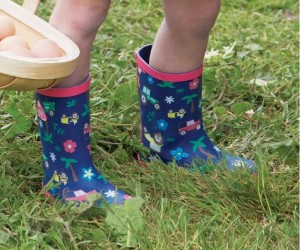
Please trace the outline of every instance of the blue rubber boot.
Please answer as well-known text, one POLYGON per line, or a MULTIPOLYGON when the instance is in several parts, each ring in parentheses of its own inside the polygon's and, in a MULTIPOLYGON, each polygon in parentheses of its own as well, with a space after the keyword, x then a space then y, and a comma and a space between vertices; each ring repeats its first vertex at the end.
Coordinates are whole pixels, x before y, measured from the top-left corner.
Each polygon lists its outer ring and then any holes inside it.
POLYGON ((149 58, 152 46, 151 45, 141 48, 136 54, 138 73, 138 88, 140 101, 141 121, 141 137, 143 145, 150 149, 150 155, 145 157, 141 156, 141 160, 160 158, 165 164, 175 160, 178 165, 184 167, 197 166, 201 171, 206 172, 208 168, 214 168, 218 165, 232 170, 236 168, 248 168, 251 172, 255 171, 256 167, 255 163, 251 160, 246 159, 231 155, 223 151, 214 144, 207 135, 202 118, 201 100, 202 96, 202 67, 194 71, 180 74, 168 74, 157 71, 149 66, 149 58))
POLYGON ((85 82, 80 85, 70 88, 55 88, 37 91, 36 96, 36 103, 40 136, 42 143, 43 156, 42 154, 44 174, 43 185, 46 185, 49 181, 56 183, 55 187, 49 190, 50 195, 61 200, 66 201, 86 202, 88 195, 96 193, 100 194, 102 198, 98 202, 99 206, 103 205, 103 198, 109 204, 120 204, 125 200, 131 198, 125 192, 117 188, 105 179, 103 175, 97 171, 93 164, 90 152, 90 122, 89 97, 90 77, 85 82))

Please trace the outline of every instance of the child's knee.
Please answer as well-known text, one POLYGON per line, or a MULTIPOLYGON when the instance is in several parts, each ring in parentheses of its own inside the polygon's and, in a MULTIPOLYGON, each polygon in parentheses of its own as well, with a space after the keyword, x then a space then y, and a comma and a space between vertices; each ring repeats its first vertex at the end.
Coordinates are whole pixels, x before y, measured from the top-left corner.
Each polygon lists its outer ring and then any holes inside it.
POLYGON ((169 29, 173 32, 190 35, 207 36, 214 24, 219 12, 221 1, 219 0, 184 0, 186 1, 178 0, 164 0, 164 7, 165 19, 169 29))
POLYGON ((110 5, 111 0, 89 0, 87 1, 78 1, 76 2, 77 6, 75 8, 77 9, 73 12, 71 12, 73 15, 72 19, 74 24, 75 25, 80 29, 85 30, 89 30, 93 31, 94 29, 98 29, 100 25, 104 20, 107 16, 110 5))
POLYGON ((71 0, 61 0, 56 3, 55 10, 50 20, 53 25, 56 26, 62 27, 66 29, 75 30, 78 32, 87 33, 85 34, 93 33, 97 30, 106 17, 110 6, 111 0, 91 0, 83 1, 79 0, 77 1, 71 0))

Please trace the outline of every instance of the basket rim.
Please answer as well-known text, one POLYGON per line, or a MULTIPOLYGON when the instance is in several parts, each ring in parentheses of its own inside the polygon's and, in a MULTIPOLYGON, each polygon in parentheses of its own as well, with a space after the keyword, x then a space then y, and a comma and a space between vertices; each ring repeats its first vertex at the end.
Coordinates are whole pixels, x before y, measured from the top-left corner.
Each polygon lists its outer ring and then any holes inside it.
POLYGON ((60 48, 67 54, 63 56, 55 58, 35 58, 23 57, 11 54, 7 52, 0 51, 0 73, 16 77, 35 79, 52 79, 66 77, 75 69, 80 52, 78 46, 68 37, 41 18, 26 10, 21 6, 9 0, 0 0, 0 9, 4 14, 8 15, 27 26, 44 37, 52 40, 57 43, 60 48), (49 75, 49 77, 45 77, 45 75, 49 75))

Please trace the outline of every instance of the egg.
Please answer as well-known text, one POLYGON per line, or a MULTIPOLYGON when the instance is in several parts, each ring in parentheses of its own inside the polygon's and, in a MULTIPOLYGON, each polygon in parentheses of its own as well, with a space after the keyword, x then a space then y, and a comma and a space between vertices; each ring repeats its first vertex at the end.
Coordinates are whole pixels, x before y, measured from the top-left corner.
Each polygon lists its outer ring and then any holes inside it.
POLYGON ((1 46, 0 49, 3 50, 10 50, 10 48, 16 46, 20 46, 29 49, 29 46, 26 40, 23 38, 19 36, 13 35, 15 36, 8 36, 1 40, 0 45, 1 46))
POLYGON ((18 45, 11 47, 10 46, 9 50, 4 51, 7 52, 7 53, 19 56, 26 57, 34 57, 34 56, 30 50, 21 46, 18 45))
POLYGON ((9 17, 2 15, 0 15, 0 40, 4 39, 5 37, 15 35, 16 31, 16 28, 14 23, 9 17))
POLYGON ((51 58, 58 57, 62 56, 62 53, 60 47, 53 41, 49 39, 41 39, 34 43, 31 47, 31 51, 34 56, 38 58, 51 58))

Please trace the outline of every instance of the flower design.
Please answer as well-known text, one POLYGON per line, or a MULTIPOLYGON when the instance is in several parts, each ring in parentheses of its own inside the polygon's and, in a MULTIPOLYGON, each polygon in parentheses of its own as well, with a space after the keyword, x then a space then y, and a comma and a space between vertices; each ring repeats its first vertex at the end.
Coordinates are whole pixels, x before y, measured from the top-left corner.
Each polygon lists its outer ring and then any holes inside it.
POLYGON ((89 169, 83 168, 82 171, 84 172, 83 177, 83 179, 88 179, 86 180, 91 181, 92 179, 95 175, 93 172, 92 168, 87 168, 89 169))
POLYGON ((148 74, 147 79, 150 85, 151 83, 151 86, 154 82, 154 78, 152 76, 149 75, 148 74))
POLYGON ((157 122, 158 129, 163 130, 167 130, 169 124, 163 119, 159 119, 157 122))
POLYGON ((73 153, 75 150, 77 146, 76 142, 75 142, 71 140, 68 140, 63 143, 63 144, 65 151, 69 153, 73 153))
POLYGON ((197 78, 195 79, 189 83, 189 87, 191 91, 192 90, 197 89, 197 88, 199 84, 199 79, 197 78))
POLYGON ((56 160, 56 156, 54 152, 50 152, 50 157, 53 162, 57 161, 56 160))
POLYGON ((167 104, 170 104, 174 102, 174 97, 172 96, 166 96, 165 101, 167 104))
POLYGON ((112 197, 112 198, 116 196, 117 193, 113 190, 108 190, 108 191, 104 193, 106 197, 112 197))
POLYGON ((182 159, 182 158, 186 158, 189 157, 189 154, 182 151, 184 150, 180 147, 179 147, 175 150, 171 150, 170 152, 172 156, 174 156, 176 161, 178 161, 182 159))

